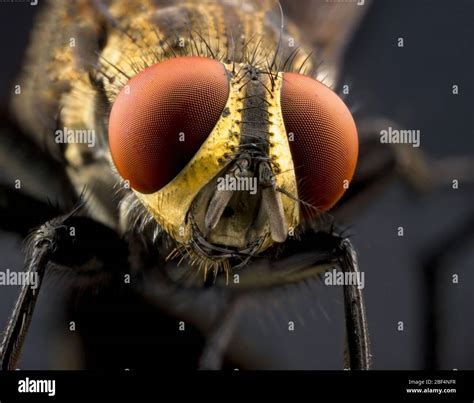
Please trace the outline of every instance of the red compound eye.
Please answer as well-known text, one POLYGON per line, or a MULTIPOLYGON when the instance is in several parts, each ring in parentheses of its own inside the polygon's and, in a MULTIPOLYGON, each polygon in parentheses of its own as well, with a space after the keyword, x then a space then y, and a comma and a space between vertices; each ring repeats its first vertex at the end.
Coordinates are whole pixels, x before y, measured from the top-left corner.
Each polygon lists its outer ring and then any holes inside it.
MULTIPOLYGON (((358 140, 356 127, 350 112, 344 103, 336 94, 323 84, 311 78, 294 73, 285 73, 281 95, 281 107, 293 159, 298 186, 299 198, 324 211, 330 209, 340 198, 346 189, 344 185, 352 179, 354 173, 358 155, 358 140)), ((302 209, 310 214, 310 210, 302 209)))
POLYGON ((229 92, 229 82, 224 66, 218 61, 200 57, 179 57, 159 63, 147 68, 131 79, 118 96, 111 110, 109 122, 109 140, 111 155, 120 175, 130 182, 131 187, 142 193, 153 193, 165 186, 179 173, 192 158, 209 135, 218 121, 227 101, 229 92))

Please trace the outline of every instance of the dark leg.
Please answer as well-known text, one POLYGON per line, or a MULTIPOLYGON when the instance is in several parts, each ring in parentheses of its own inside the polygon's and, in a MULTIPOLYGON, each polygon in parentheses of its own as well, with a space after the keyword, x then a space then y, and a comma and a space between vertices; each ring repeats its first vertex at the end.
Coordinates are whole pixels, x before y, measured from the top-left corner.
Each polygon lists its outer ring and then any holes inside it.
MULTIPOLYGON (((358 271, 355 252, 349 241, 335 231, 331 217, 322 215, 304 225, 295 237, 289 239, 283 246, 249 262, 245 269, 239 272, 240 280, 238 287, 227 284, 225 279, 215 281, 220 285, 204 288, 191 288, 181 287, 164 274, 170 271, 194 269, 172 261, 164 262, 161 270, 147 270, 148 274, 136 285, 150 302, 174 316, 190 323, 208 338, 199 364, 201 369, 216 369, 221 368, 224 356, 235 357, 238 350, 230 343, 243 310, 255 303, 265 305, 266 293, 279 287, 317 277, 326 271, 338 267, 349 273, 358 271)), ((369 340, 362 293, 355 285, 345 287, 346 314, 348 338, 350 342, 351 369, 369 369, 370 363, 369 340)), ((249 362, 242 365, 250 368, 257 366, 258 362, 249 362)), ((251 346, 253 341, 240 339, 240 344, 251 346)), ((167 256, 168 252, 161 255, 167 256)))
POLYGON ((245 297, 237 297, 232 300, 215 323, 217 324, 208 337, 202 354, 200 359, 199 366, 200 370, 218 370, 222 369, 225 354, 230 342, 242 310, 245 305, 244 301, 245 297))
MULTIPOLYGON (((366 315, 362 291, 356 284, 348 285, 344 285, 345 314, 346 324, 348 363, 348 369, 355 370, 365 370, 370 369, 371 363, 370 345, 366 315)), ((340 260, 342 270, 346 273, 358 273, 357 255, 352 245, 348 239, 344 239, 341 243, 341 250, 343 255, 340 260)))
POLYGON ((0 367, 2 370, 15 369, 27 331, 29 327, 38 295, 45 271, 48 260, 54 247, 54 232, 45 224, 44 229, 40 229, 35 235, 32 241, 32 249, 26 271, 30 275, 38 275, 38 288, 34 289, 28 284, 23 284, 18 298, 15 305, 0 345, 0 367))
POLYGON ((85 217, 81 217, 69 214, 49 221, 29 236, 26 249, 26 271, 38 276, 38 288, 34 289, 28 283, 23 285, 0 344, 0 366, 1 370, 14 369, 19 358, 24 340, 30 324, 40 287, 47 270, 54 268, 72 271, 76 274, 92 283, 99 281, 110 281, 114 275, 119 275, 125 271, 127 267, 128 247, 122 242, 114 231, 85 217))
MULTIPOLYGON (((370 343, 363 294, 356 284, 344 285, 345 317, 347 341, 347 368, 353 370, 369 370, 371 365, 370 343)), ((241 312, 245 306, 245 297, 237 297, 230 301, 228 308, 223 311, 222 316, 215 321, 216 325, 207 340, 205 348, 200 360, 200 369, 221 369, 224 356, 228 347, 241 312)), ((348 238, 343 238, 340 244, 340 250, 342 254, 340 261, 341 268, 344 272, 357 274, 359 272, 356 252, 348 238)))

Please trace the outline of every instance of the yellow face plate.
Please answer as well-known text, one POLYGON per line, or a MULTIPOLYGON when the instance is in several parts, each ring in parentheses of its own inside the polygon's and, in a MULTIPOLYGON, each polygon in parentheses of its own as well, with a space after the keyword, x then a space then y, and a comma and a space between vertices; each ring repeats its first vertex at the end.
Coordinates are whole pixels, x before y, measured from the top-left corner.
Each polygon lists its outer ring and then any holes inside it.
MULTIPOLYGON (((135 193, 163 229, 179 243, 186 244, 191 238, 191 220, 187 217, 193 201, 202 189, 218 175, 232 160, 232 155, 238 148, 242 133, 242 127, 241 123, 244 91, 239 75, 230 79, 230 86, 229 97, 222 115, 211 133, 193 158, 177 176, 167 185, 155 193, 149 194, 135 193)), ((283 189, 288 193, 297 197, 297 186, 294 168, 287 136, 281 114, 280 99, 280 93, 282 82, 282 78, 280 74, 276 79, 272 98, 269 93, 266 97, 272 118, 269 126, 270 138, 269 152, 275 175, 277 187, 283 189)), ((283 194, 282 199, 285 219, 288 224, 288 231, 297 226, 299 219, 299 211, 298 202, 283 194)), ((268 224, 260 236, 266 238, 259 252, 271 246, 273 242, 269 234, 268 224)), ((228 71, 232 71, 233 65, 224 65, 228 71)), ((234 69, 241 70, 241 66, 237 65, 234 69)))

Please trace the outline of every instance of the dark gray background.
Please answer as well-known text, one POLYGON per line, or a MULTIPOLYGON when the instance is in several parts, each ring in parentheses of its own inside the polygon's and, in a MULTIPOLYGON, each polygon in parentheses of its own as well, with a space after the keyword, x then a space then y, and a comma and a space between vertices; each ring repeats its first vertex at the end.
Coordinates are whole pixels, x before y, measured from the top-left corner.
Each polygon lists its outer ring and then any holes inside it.
MULTIPOLYGON (((444 0, 375 0, 347 55, 342 82, 352 85, 348 105, 359 105, 358 116, 384 116, 394 119, 402 128, 421 129, 422 149, 434 156, 474 155, 474 124, 472 95, 474 91, 474 23, 474 2, 467 0, 448 1, 444 0), (459 84, 461 94, 452 97, 450 87, 459 84), (402 50, 396 46, 397 37, 404 37, 405 46, 402 50)), ((361 268, 366 272, 366 302, 373 344, 374 364, 377 369, 421 369, 426 367, 426 280, 420 266, 424 256, 436 249, 438 242, 461 225, 473 207, 473 191, 462 185, 456 192, 448 186, 429 195, 420 196, 413 193, 398 179, 381 195, 373 200, 350 224, 354 242, 359 251, 361 268), (399 238, 396 232, 399 226, 405 227, 405 237, 399 238), (397 331, 397 321, 404 321, 405 331, 397 331)), ((305 326, 298 321, 296 331, 288 335, 284 325, 295 313, 280 312, 282 317, 268 321, 262 329, 255 331, 266 340, 262 348, 280 351, 270 363, 273 368, 284 368, 290 360, 293 368, 340 368, 342 351, 342 297, 340 290, 320 285, 316 300, 302 298, 296 303, 305 326), (314 315, 309 313, 309 301, 314 309, 314 315)), ((437 322, 441 338, 438 346, 439 368, 474 368, 474 303, 474 258, 472 239, 456 257, 445 262, 439 285, 440 295, 437 322), (451 281, 451 273, 459 273, 460 283, 454 286, 451 281)), ((59 281, 49 281, 41 295, 21 364, 22 368, 57 368, 67 360, 67 350, 64 357, 53 357, 50 353, 66 332, 56 332, 59 325, 61 297, 59 281)), ((0 67, 0 96, 3 103, 8 98, 11 84, 18 71, 36 9, 25 4, 2 4, 0 8, 0 45, 2 60, 0 67)), ((20 239, 8 233, 0 233, 0 269, 21 269, 20 239)), ((4 325, 18 290, 14 287, 0 287, 0 330, 4 325)))

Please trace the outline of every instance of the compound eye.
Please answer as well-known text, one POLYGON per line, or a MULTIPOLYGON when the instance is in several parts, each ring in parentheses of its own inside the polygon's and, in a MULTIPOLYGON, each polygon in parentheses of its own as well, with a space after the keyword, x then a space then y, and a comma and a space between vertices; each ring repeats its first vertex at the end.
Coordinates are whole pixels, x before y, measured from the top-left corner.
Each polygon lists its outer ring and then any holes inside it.
MULTIPOLYGON (((330 89, 316 80, 296 73, 284 73, 281 95, 281 108, 297 178, 299 198, 317 208, 324 211, 328 210, 341 198, 354 174, 358 155, 358 139, 356 126, 350 112, 342 100, 330 89)), ((303 208, 307 215, 313 215, 311 210, 303 208)))
POLYGON ((123 178, 129 181, 132 188, 142 193, 152 193, 158 191, 171 181, 186 165, 196 153, 209 135, 218 121, 225 106, 229 95, 229 81, 223 64, 217 61, 201 57, 176 57, 156 64, 147 68, 135 76, 124 86, 114 102, 109 119, 109 144, 112 157, 118 171, 123 178))

